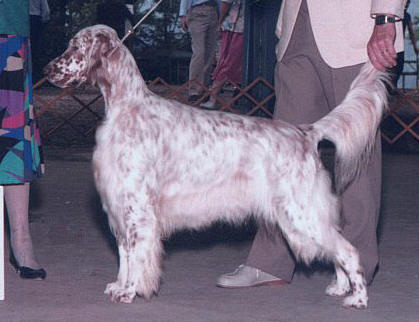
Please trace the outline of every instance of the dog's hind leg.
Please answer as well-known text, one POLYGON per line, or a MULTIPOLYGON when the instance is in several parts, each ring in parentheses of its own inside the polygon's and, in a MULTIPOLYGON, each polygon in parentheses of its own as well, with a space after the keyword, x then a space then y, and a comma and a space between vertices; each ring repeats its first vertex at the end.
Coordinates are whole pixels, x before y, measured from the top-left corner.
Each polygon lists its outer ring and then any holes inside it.
POLYGON ((366 282, 359 258, 358 252, 332 225, 323 230, 322 237, 318 238, 314 237, 310 237, 313 244, 318 246, 313 245, 306 247, 307 243, 298 243, 298 239, 303 240, 304 237, 296 238, 297 242, 291 241, 290 246, 298 251, 298 257, 309 263, 313 258, 322 254, 329 258, 335 263, 336 271, 336 281, 334 281, 327 287, 326 292, 329 295, 344 295, 352 291, 351 295, 344 299, 343 306, 349 308, 349 307, 361 309, 367 307, 368 301, 366 282))
POLYGON ((294 199, 293 202, 288 202, 287 206, 284 210, 281 227, 288 241, 290 246, 297 258, 309 263, 316 257, 325 257, 331 260, 338 268, 336 285, 329 286, 327 290, 328 294, 339 295, 343 295, 349 291, 353 291, 351 295, 344 299, 343 307, 366 308, 368 300, 366 283, 360 262, 358 252, 340 233, 337 228, 336 219, 338 212, 338 207, 336 198, 327 190, 321 190, 321 185, 314 189, 311 197, 306 199, 306 203, 298 205, 301 200, 294 199), (348 283, 350 287, 348 290, 348 283))
POLYGON ((332 281, 328 286, 326 289, 326 294, 330 296, 343 296, 347 294, 351 291, 351 287, 349 281, 349 280, 346 274, 338 264, 335 264, 335 275, 332 281))
MULTIPOLYGON (((335 247, 334 258, 335 265, 337 265, 347 274, 352 292, 352 294, 345 298, 343 302, 343 306, 349 308, 351 307, 361 309, 366 308, 368 303, 367 286, 362 267, 361 266, 358 252, 347 240, 342 237, 340 233, 336 231, 335 247)), ((341 279, 339 282, 344 285, 346 283, 341 279)), ((337 273, 342 274, 338 268, 337 273)))
POLYGON ((343 304, 344 307, 350 308, 350 307, 359 309, 366 308, 368 303, 367 286, 362 267, 361 266, 358 252, 333 226, 323 230, 323 237, 318 242, 324 254, 334 262, 336 269, 336 281, 334 281, 327 287, 326 292, 329 295, 344 295, 350 292, 352 293, 344 299, 343 304))

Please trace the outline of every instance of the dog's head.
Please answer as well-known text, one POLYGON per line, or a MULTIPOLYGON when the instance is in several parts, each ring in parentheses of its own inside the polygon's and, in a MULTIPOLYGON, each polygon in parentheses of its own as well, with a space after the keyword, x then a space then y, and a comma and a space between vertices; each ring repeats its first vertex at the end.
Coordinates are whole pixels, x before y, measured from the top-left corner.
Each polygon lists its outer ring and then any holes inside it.
POLYGON ((115 30, 105 25, 95 25, 81 30, 70 40, 69 45, 65 52, 60 56, 56 58, 52 61, 44 68, 44 72, 51 83, 57 86, 62 87, 77 86, 87 81, 94 83, 96 81, 95 77, 97 70, 101 68, 103 64, 102 61, 112 55, 114 51, 122 45, 115 30))

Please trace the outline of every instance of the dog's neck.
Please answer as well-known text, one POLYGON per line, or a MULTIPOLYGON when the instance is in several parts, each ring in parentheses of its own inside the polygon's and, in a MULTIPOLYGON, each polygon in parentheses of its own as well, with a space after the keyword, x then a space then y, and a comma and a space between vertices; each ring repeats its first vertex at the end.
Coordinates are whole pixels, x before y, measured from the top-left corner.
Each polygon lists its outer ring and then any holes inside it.
POLYGON ((121 102, 127 101, 126 106, 133 106, 136 104, 129 104, 129 101, 135 100, 136 102, 143 100, 145 96, 149 95, 150 91, 147 86, 138 68, 134 58, 125 46, 121 46, 111 52, 109 56, 103 58, 102 65, 96 74, 95 79, 96 83, 100 90, 104 98, 107 111, 112 110, 112 106, 116 104, 121 105, 121 102))

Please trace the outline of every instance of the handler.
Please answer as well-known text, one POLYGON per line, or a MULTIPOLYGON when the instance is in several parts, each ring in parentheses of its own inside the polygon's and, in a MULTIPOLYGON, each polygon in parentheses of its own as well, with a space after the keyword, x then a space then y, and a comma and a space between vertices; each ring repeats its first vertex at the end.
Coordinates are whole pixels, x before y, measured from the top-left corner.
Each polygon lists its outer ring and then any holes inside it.
MULTIPOLYGON (((402 20, 406 0, 363 0, 343 1, 315 0, 283 0, 276 32, 280 41, 276 47, 277 61, 275 76, 276 105, 274 119, 280 119, 293 124, 313 123, 328 113, 342 101, 352 82, 365 62, 369 58, 377 69, 383 71, 396 65, 396 54, 403 50, 402 20)), ((342 235, 358 249, 367 283, 371 283, 378 265, 378 251, 376 230, 380 211, 381 177, 381 148, 380 133, 377 133, 376 144, 369 165, 348 187, 342 195, 342 235)), ((285 240, 278 229, 260 225, 245 265, 241 265, 232 273, 222 275, 217 281, 217 286, 235 288, 273 284, 282 284, 291 282, 295 266, 295 260, 291 253, 285 240)))

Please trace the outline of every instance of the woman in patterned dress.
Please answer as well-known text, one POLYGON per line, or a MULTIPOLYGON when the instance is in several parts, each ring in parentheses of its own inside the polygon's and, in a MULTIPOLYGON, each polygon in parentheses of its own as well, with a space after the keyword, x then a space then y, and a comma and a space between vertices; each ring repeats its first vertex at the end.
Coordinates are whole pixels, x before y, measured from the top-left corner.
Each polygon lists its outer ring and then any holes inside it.
POLYGON ((32 91, 31 58, 29 36, 29 0, 0 0, 0 185, 4 185, 4 193, 10 227, 11 255, 11 263, 15 266, 21 278, 44 279, 46 274, 35 258, 29 227, 28 215, 29 193, 30 181, 40 176, 42 172, 42 165, 40 151, 40 137, 34 117, 34 112, 32 102, 32 91))

